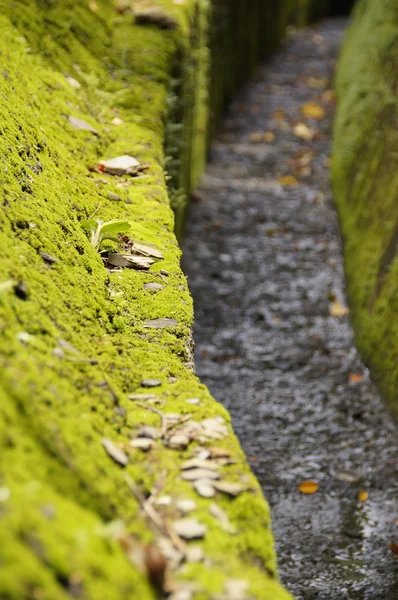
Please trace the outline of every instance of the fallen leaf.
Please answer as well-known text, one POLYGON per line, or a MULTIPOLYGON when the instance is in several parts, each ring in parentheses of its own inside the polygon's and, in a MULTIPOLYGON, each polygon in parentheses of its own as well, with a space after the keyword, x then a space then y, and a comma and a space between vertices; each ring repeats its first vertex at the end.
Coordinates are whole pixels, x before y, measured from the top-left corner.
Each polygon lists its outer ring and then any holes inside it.
POLYGON ((293 131, 296 136, 307 141, 309 141, 313 139, 316 133, 316 132, 303 123, 297 123, 294 128, 293 131))
POLYGON ((353 373, 349 375, 349 382, 354 383, 363 381, 363 376, 358 374, 353 374, 353 373))
POLYGON ((368 492, 364 490, 360 490, 358 497, 359 502, 363 503, 366 502, 369 496, 368 492))
POLYGON ((156 328, 154 329, 173 327, 177 325, 177 320, 172 318, 158 318, 160 319, 147 320, 145 323, 144 327, 151 328, 156 328))
POLYGON ((194 481, 202 479, 211 480, 215 480, 220 478, 220 474, 216 471, 211 469, 197 468, 193 468, 195 469, 190 469, 182 471, 181 476, 182 479, 188 481, 194 481))
POLYGON ((313 119, 318 120, 322 120, 325 115, 325 111, 321 106, 314 102, 309 102, 301 105, 301 113, 304 117, 313 119))
POLYGON ((148 388, 158 387, 162 385, 162 383, 160 380, 154 379, 147 379, 141 381, 141 387, 148 388))
POLYGON ((45 252, 39 252, 39 254, 44 261, 49 264, 53 264, 59 261, 56 258, 49 254, 45 252))
POLYGON ((108 192, 108 199, 112 201, 120 201, 122 200, 121 196, 112 192, 108 192))
POLYGON ((230 521, 228 516, 226 512, 219 506, 215 503, 211 503, 209 509, 211 515, 218 520, 221 526, 227 533, 232 534, 237 533, 235 528, 230 521))
POLYGON ((282 185, 287 186, 295 186, 299 185, 299 182, 294 176, 290 175, 286 175, 278 178, 278 182, 282 185))
POLYGON ((297 490, 303 494, 311 495, 318 491, 319 487, 319 484, 313 481, 308 480, 301 483, 300 483, 297 490))
POLYGON ((99 134, 97 130, 92 126, 90 124, 83 120, 73 116, 69 116, 68 119, 69 123, 76 129, 82 130, 84 131, 88 131, 98 136, 99 134))
POLYGON ((185 400, 188 404, 193 405, 197 405, 201 403, 201 402, 199 398, 189 398, 185 400))
POLYGON ((165 286, 155 282, 152 282, 144 284, 144 289, 147 290, 154 291, 158 291, 163 290, 165 286))
POLYGON ((249 136, 250 142, 255 143, 271 143, 275 141, 275 134, 272 132, 269 131, 265 132, 257 132, 253 133, 249 136))
POLYGON ((99 166, 100 173, 101 172, 107 173, 111 175, 121 175, 128 174, 131 172, 135 172, 140 165, 140 164, 135 158, 128 155, 122 155, 109 160, 104 161, 100 161, 99 166))
POLYGON ((213 447, 208 448, 208 449, 212 458, 216 459, 221 458, 230 458, 231 455, 230 451, 224 448, 214 447, 213 447))
POLYGON ((195 519, 181 519, 173 522, 173 527, 175 531, 181 538, 189 540, 190 539, 203 538, 207 531, 207 527, 195 519))
POLYGON ((155 444, 153 440, 152 439, 141 437, 143 438, 138 438, 130 441, 130 446, 136 449, 139 449, 145 452, 148 451, 153 448, 155 444))
POLYGON ((71 77, 66 77, 66 79, 71 86, 75 89, 79 89, 81 86, 81 84, 75 79, 71 77))
POLYGON ((349 473, 345 472, 340 472, 335 474, 336 479, 343 482, 352 483, 359 481, 362 477, 358 474, 349 473))
MULTIPOLYGON (((204 553, 202 549, 198 546, 188 546, 186 550, 185 557, 185 558, 188 563, 198 563, 203 561, 204 559, 204 553)), ((190 596, 185 596, 186 599, 192 597, 192 593, 190 596)), ((184 597, 181 597, 181 600, 183 600, 184 597)))
POLYGON ((127 454, 123 451, 113 442, 108 438, 103 438, 101 442, 104 448, 108 454, 114 461, 122 466, 126 466, 129 461, 127 454))
POLYGON ((274 120, 282 120, 286 119, 286 115, 284 111, 280 110, 273 113, 272 118, 274 120))
POLYGON ((164 258, 162 253, 157 249, 146 245, 134 243, 132 251, 144 255, 142 256, 154 257, 152 258, 162 259, 164 258))
POLYGON ((336 93, 332 90, 326 90, 322 95, 322 99, 324 102, 331 103, 335 102, 336 98, 336 93))
POLYGON ((137 24, 148 25, 153 25, 158 27, 161 29, 165 29, 172 30, 177 28, 178 24, 177 20, 170 15, 166 13, 163 9, 158 6, 141 7, 134 8, 134 12, 135 20, 137 24))
POLYGON ((306 80, 309 87, 313 89, 323 89, 327 86, 328 82, 328 78, 321 78, 309 76, 306 80))
POLYGON ((395 543, 391 543, 390 546, 390 548, 393 553, 393 554, 398 555, 398 544, 395 543))
POLYGON ((139 257, 128 254, 110 253, 106 259, 107 263, 112 266, 122 268, 132 268, 140 270, 148 270, 151 265, 154 264, 154 260, 150 258, 146 257, 139 257))
POLYGON ((190 440, 188 436, 184 434, 175 434, 168 440, 168 444, 167 444, 169 448, 177 450, 182 450, 186 448, 189 444, 190 440))
POLYGON ((182 512, 187 513, 191 512, 197 508, 197 506, 196 502, 190 499, 185 499, 187 500, 179 500, 176 504, 176 508, 182 512))
POLYGON ((97 13, 99 9, 99 8, 95 0, 89 0, 88 2, 88 6, 91 11, 95 13, 97 13))
POLYGON ((203 460, 199 458, 193 458, 183 463, 181 467, 181 470, 199 469, 205 468, 203 469, 208 469, 216 471, 219 469, 218 465, 208 460, 203 460))
POLYGON ((214 497, 216 493, 215 489, 213 485, 213 481, 211 481, 207 479, 199 479, 193 483, 193 486, 197 493, 201 496, 205 498, 210 498, 214 497))
POLYGON ((144 550, 144 561, 148 577, 155 588, 161 592, 163 592, 165 583, 167 563, 165 558, 158 548, 153 545, 147 545, 144 550))
POLYGON ((348 315, 349 311, 349 309, 343 305, 337 300, 335 300, 330 304, 329 308, 329 312, 330 316, 339 318, 348 315))
POLYGON ((216 481, 211 484, 219 491, 234 497, 238 495, 247 490, 247 488, 238 483, 232 482, 220 481, 216 481))

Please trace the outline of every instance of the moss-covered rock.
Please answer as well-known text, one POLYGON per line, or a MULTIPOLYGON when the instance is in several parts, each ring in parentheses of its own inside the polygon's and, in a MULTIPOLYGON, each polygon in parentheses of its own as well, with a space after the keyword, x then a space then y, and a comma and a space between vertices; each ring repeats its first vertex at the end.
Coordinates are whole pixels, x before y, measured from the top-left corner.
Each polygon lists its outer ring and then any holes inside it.
POLYGON ((0 215, 0 597, 9 600, 75 598, 95 599, 155 598, 157 594, 136 556, 145 557, 145 545, 159 542, 159 531, 142 509, 141 502, 151 494, 172 496, 172 506, 161 509, 166 520, 177 518, 176 498, 196 498, 195 516, 210 529, 202 544, 207 561, 180 566, 173 578, 195 582, 197 599, 209 598, 222 591, 226 578, 248 580, 251 597, 276 600, 290 597, 278 583, 268 507, 232 431, 228 415, 193 374, 191 366, 192 303, 179 263, 180 251, 173 233, 174 221, 167 194, 164 145, 177 182, 174 191, 185 190, 196 180, 205 160, 208 51, 206 47, 207 0, 155 3, 168 17, 169 28, 154 20, 148 24, 135 23, 128 3, 99 0, 87 2, 40 0, 0 0, 0 132, 2 201, 0 215), (198 445, 194 440, 186 450, 174 450, 157 441, 148 455, 128 445, 142 424, 159 426, 159 414, 128 396, 149 392, 143 380, 156 379, 155 398, 161 411, 199 420, 217 416, 226 422, 229 434, 217 443, 227 449, 236 461, 223 468, 224 476, 248 489, 233 500, 221 494, 215 500, 229 515, 234 534, 224 528, 209 510, 210 501, 200 498, 180 476, 180 465, 198 445), (92 217, 103 220, 126 219, 145 226, 165 257, 147 271, 107 270, 99 252, 93 247, 82 222, 92 217), (117 177, 90 170, 101 160, 128 153, 150 167, 138 177, 117 177), (125 468, 110 458, 102 444, 103 437, 110 439, 129 461, 125 468), (87 125, 79 129, 70 116, 83 120, 87 125), (162 328, 152 327, 151 320, 164 319, 162 328), (198 406, 185 402, 190 398, 200 398, 198 406), (131 480, 140 494, 141 500, 131 491, 131 480), (171 153, 173 140, 180 145, 171 153))
POLYGON ((358 346, 375 379, 389 402, 394 413, 398 415, 398 263, 398 178, 397 163, 398 141, 398 9, 395 0, 381 0, 377 2, 361 0, 355 10, 353 22, 346 38, 337 74, 338 109, 334 135, 333 166, 333 185, 344 241, 344 252, 349 296, 358 346))

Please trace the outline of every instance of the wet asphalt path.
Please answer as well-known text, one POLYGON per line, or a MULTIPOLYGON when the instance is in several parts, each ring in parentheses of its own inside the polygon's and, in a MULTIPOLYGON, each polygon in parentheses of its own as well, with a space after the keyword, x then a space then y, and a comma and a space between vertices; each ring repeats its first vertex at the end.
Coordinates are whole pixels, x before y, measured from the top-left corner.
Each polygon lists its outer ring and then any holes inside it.
POLYGON ((328 162, 334 102, 329 90, 334 65, 346 22, 335 20, 291 36, 269 63, 263 66, 232 106, 213 146, 210 163, 191 211, 186 230, 183 263, 196 304, 196 372, 218 400, 231 411, 235 430, 271 505, 282 580, 298 600, 398 600, 398 557, 391 552, 390 543, 398 543, 397 499, 398 493, 396 427, 381 401, 356 350, 348 317, 334 317, 328 314, 333 297, 345 305, 341 247, 329 183, 328 162), (322 120, 300 117, 301 105, 313 101, 326 110, 322 120), (291 130, 299 122, 318 132, 313 140, 300 139, 291 130), (298 484, 308 479, 319 483, 319 492, 305 496, 297 491, 298 484), (292 175, 300 182, 296 185, 279 184, 278 177, 292 175), (360 490, 370 495, 364 503, 357 500, 360 490), (261 141, 254 134, 272 132, 261 141))

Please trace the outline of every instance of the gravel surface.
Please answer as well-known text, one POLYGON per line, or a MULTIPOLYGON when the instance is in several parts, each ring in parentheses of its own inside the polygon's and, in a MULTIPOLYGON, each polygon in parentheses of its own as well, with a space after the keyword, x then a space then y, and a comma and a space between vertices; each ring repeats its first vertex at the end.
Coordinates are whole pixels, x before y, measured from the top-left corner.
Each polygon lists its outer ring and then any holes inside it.
POLYGON ((213 147, 208 168, 190 212, 186 229, 183 264, 196 305, 196 372, 218 400, 231 412, 236 432, 271 505, 282 580, 298 600, 377 600, 398 598, 398 556, 391 550, 391 543, 398 543, 397 510, 398 480, 396 426, 382 402, 356 350, 348 316, 330 316, 331 306, 346 306, 340 240, 329 180, 330 130, 335 106, 330 89, 335 61, 346 24, 344 20, 329 20, 315 29, 307 29, 291 35, 270 62, 262 67, 231 107, 213 147), (319 120, 301 116, 302 105, 312 101, 325 110, 325 116, 319 120), (292 131, 299 122, 318 132, 313 140, 302 140, 292 131), (319 483, 319 490, 312 495, 301 494, 296 487, 306 479, 319 483), (361 491, 370 495, 363 503, 358 500, 361 491), (287 175, 294 176, 295 180, 277 180, 287 175))

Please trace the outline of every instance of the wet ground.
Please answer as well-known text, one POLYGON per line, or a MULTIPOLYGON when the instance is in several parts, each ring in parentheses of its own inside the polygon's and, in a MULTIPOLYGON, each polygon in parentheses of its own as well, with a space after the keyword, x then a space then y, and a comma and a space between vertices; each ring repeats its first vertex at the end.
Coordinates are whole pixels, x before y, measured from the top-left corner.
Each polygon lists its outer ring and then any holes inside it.
POLYGON ((348 316, 330 316, 329 311, 334 299, 337 312, 346 304, 339 233, 330 190, 328 166, 331 123, 335 106, 330 89, 332 73, 346 22, 334 20, 291 36, 278 54, 258 71, 254 79, 235 101, 213 146, 210 162, 186 227, 184 266, 196 304, 196 372, 218 400, 230 410, 236 432, 271 505, 282 580, 298 600, 392 600, 398 598, 398 558, 389 546, 398 540, 397 429, 381 401, 356 350, 348 316), (301 117, 301 106, 310 101, 325 109, 325 116, 319 120, 301 117), (318 132, 313 140, 301 139, 292 130, 298 122, 318 132), (319 483, 319 492, 303 496, 296 487, 306 479, 319 483), (367 501, 359 502, 360 491, 369 493, 367 501), (298 184, 292 179, 277 181, 286 174, 297 178, 298 184))

